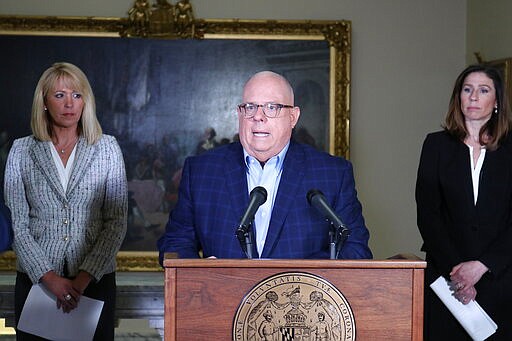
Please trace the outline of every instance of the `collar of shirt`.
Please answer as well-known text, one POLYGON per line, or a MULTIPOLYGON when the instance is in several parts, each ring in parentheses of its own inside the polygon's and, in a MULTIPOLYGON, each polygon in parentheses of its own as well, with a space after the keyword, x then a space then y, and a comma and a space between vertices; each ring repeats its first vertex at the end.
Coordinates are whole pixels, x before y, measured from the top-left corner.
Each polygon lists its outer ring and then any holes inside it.
POLYGON ((255 234, 256 245, 259 257, 261 257, 270 223, 272 213, 281 177, 284 160, 289 146, 289 142, 279 154, 269 159, 262 167, 259 161, 255 158, 251 156, 244 150, 244 158, 246 165, 247 173, 246 171, 249 194, 255 186, 261 186, 265 188, 267 192, 267 200, 260 206, 255 214, 253 231, 255 234))
MULTIPOLYGON (((288 142, 284 148, 276 155, 268 160, 265 164, 265 165, 269 165, 273 164, 276 170, 281 170, 283 165, 285 156, 289 147, 290 143, 288 142), (273 161, 276 160, 275 162, 273 161)), ((252 163, 256 163, 260 166, 260 162, 255 158, 247 153, 245 149, 243 149, 244 156, 244 160, 247 168, 249 170, 252 163)))

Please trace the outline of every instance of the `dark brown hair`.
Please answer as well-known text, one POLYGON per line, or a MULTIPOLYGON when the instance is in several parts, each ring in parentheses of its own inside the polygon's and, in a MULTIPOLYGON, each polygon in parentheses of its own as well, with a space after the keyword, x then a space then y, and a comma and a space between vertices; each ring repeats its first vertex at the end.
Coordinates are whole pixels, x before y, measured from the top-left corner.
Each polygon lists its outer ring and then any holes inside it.
POLYGON ((510 128, 509 107, 509 102, 505 91, 503 79, 499 70, 493 66, 488 64, 476 64, 469 66, 460 73, 455 82, 447 114, 443 126, 446 131, 460 139, 463 140, 467 137, 468 133, 465 123, 464 116, 461 109, 461 103, 460 96, 465 80, 470 73, 482 72, 493 81, 496 96, 497 108, 497 113, 492 113, 491 117, 482 127, 479 133, 480 144, 485 145, 487 149, 494 150, 498 147, 500 142, 508 133, 510 128))

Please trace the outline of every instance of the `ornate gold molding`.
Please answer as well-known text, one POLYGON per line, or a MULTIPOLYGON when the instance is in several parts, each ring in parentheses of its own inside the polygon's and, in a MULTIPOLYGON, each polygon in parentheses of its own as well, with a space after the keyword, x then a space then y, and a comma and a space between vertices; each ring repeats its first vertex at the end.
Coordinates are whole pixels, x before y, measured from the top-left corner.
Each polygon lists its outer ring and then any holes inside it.
POLYGON ((2 253, 0 257, 0 271, 15 271, 16 269, 15 263, 16 261, 16 257, 13 251, 8 251, 3 253, 2 253))
MULTIPOLYGON (((162 271, 162 269, 158 262, 158 252, 122 251, 120 251, 117 256, 117 271, 162 271)), ((0 271, 16 271, 16 257, 13 251, 8 251, 1 254, 0 259, 0 271)))
MULTIPOLYGON (((343 20, 337 21, 297 20, 253 20, 231 19, 196 19, 189 1, 179 1, 173 5, 164 0, 151 4, 149 0, 135 0, 133 6, 128 11, 128 16, 123 18, 101 17, 33 16, 10 16, 0 15, 0 34, 9 35, 49 35, 72 36, 101 36, 182 39, 263 39, 285 40, 323 40, 328 42, 331 55, 329 141, 329 153, 349 158, 350 103, 351 57, 351 22, 343 20)), ((158 271, 157 252, 120 252, 118 258, 118 268, 122 271, 158 271)), ((15 256, 11 251, 0 256, 0 270, 14 270, 15 256)))
POLYGON ((10 16, 0 15, 0 34, 35 35, 47 35, 98 36, 120 36, 120 33, 125 29, 127 20, 122 18, 92 17, 80 17, 36 16, 10 16))
POLYGON ((158 262, 158 252, 151 252, 129 251, 120 251, 117 256, 117 271, 162 271, 163 269, 158 262))

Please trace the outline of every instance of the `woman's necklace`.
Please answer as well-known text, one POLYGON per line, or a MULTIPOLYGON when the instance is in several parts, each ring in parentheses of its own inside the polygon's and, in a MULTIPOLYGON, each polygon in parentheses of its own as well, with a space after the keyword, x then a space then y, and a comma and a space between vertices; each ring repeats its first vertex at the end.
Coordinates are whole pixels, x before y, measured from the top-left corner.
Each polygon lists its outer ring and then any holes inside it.
POLYGON ((65 154, 66 150, 71 146, 73 146, 77 143, 78 139, 78 136, 74 141, 72 141, 61 147, 57 147, 59 146, 55 143, 54 142, 55 147, 57 150, 61 155, 65 154))

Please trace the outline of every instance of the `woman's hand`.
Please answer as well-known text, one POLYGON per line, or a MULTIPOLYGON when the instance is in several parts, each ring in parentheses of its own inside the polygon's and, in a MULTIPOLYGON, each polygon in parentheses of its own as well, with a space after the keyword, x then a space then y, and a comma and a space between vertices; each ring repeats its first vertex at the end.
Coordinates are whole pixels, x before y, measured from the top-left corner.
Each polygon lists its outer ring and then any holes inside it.
POLYGON ((80 293, 73 287, 71 280, 62 277, 58 275, 53 271, 49 271, 42 276, 41 281, 44 286, 51 292, 56 296, 57 302, 57 308, 62 310, 67 313, 76 308, 80 297, 80 293))
POLYGON ((453 267, 452 271, 450 273, 450 278, 454 292, 455 290, 455 297, 464 304, 466 304, 475 299, 476 295, 476 290, 474 286, 488 269, 484 264, 479 261, 470 261, 466 262, 463 262, 453 267))
POLYGON ((451 281, 458 285, 458 287, 467 287, 474 286, 480 279, 484 273, 488 271, 488 268, 484 264, 479 261, 469 261, 467 262, 463 262, 453 267, 452 271, 450 273, 450 277, 451 281))
POLYGON ((465 287, 464 289, 456 290, 454 294, 454 295, 459 301, 465 305, 476 298, 477 291, 476 290, 474 286, 470 286, 472 287, 465 287))
POLYGON ((81 296, 89 284, 92 280, 92 276, 88 273, 84 271, 80 271, 78 275, 72 280, 72 285, 75 290, 80 293, 80 297, 81 296))

